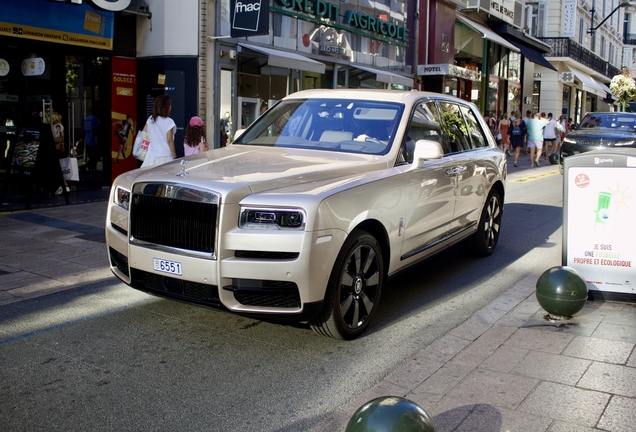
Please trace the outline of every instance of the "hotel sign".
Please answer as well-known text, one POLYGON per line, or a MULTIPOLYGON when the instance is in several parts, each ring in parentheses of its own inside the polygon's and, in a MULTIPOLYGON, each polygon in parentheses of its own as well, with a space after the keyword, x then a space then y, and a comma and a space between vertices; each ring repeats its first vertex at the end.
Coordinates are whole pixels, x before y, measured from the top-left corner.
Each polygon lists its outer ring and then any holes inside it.
POLYGON ((514 1, 496 0, 491 0, 490 5, 490 14, 502 20, 511 24, 514 24, 514 15, 515 3, 514 1))
POLYGON ((425 65, 418 65, 417 74, 419 76, 444 75, 475 81, 481 81, 481 72, 476 71, 450 64, 429 64, 425 65))

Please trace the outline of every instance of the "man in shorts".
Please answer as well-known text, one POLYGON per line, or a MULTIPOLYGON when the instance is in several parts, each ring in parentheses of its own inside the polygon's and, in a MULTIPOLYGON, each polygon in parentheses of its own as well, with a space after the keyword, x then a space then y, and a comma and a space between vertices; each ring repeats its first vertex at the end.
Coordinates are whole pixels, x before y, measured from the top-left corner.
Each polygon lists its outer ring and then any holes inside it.
POLYGON ((557 136, 560 132, 558 130, 558 125, 556 121, 553 117, 553 113, 548 113, 547 125, 545 127, 543 132, 545 152, 545 160, 549 160, 548 159, 552 151, 556 151, 557 141, 557 136))
POLYGON ((528 137, 527 140, 527 146, 530 151, 531 167, 538 166, 541 164, 539 162, 542 151, 544 139, 543 132, 546 125, 545 121, 541 119, 539 114, 535 113, 532 119, 528 120, 526 125, 528 137), (536 151, 536 159, 535 156, 535 149, 536 151))

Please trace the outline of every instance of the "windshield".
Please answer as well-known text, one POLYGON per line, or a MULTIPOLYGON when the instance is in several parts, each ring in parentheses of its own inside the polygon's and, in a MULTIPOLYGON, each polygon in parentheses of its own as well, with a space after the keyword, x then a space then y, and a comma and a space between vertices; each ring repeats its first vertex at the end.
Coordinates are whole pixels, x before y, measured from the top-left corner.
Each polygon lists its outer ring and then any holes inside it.
POLYGON ((636 115, 631 115, 623 113, 588 113, 581 122, 580 128, 592 128, 615 129, 634 131, 634 127, 636 126, 636 115))
POLYGON ((262 146, 288 147, 381 155, 385 154, 390 150, 397 127, 404 108, 402 104, 373 101, 342 99, 313 98, 282 101, 258 119, 234 144, 262 146))

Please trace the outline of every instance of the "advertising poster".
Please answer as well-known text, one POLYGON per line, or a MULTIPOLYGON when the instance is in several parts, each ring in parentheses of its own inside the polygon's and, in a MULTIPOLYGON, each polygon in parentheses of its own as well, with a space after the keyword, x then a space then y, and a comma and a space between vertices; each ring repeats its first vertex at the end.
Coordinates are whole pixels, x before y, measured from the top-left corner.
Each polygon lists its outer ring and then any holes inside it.
POLYGON ((27 175, 31 175, 35 165, 40 144, 40 130, 35 128, 21 128, 18 132, 16 144, 14 149, 12 165, 13 173, 27 175))
POLYGON ((567 206, 565 246, 567 260, 566 265, 577 270, 586 281, 589 290, 605 291, 617 293, 636 294, 636 230, 632 227, 636 216, 636 157, 622 157, 625 166, 607 166, 619 158, 604 155, 593 159, 594 166, 573 166, 567 170, 567 206))
POLYGON ((136 60, 113 57, 112 62, 111 127, 112 180, 122 173, 138 168, 137 161, 132 154, 132 150, 137 130, 137 121, 136 114, 137 110, 136 101, 137 86, 136 73, 136 60))
POLYGON ((111 50, 113 46, 114 20, 114 13, 92 7, 90 4, 74 4, 56 1, 29 0, 3 2, 0 17, 0 35, 95 48, 111 50))

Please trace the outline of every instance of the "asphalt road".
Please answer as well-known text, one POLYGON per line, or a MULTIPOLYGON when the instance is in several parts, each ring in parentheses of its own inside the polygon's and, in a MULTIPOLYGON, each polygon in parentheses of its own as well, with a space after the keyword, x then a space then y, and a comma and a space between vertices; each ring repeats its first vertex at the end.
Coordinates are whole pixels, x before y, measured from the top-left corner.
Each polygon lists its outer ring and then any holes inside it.
POLYGON ((393 279, 386 283, 379 308, 367 333, 358 340, 346 342, 323 338, 302 325, 286 325, 264 322, 148 296, 113 280, 33 300, 0 307, 0 429, 10 431, 69 430, 236 431, 304 431, 321 422, 326 416, 378 382, 416 353, 466 320, 549 258, 561 255, 562 178, 554 166, 532 170, 512 172, 508 184, 502 235, 495 255, 485 259, 472 258, 459 245, 393 279))

